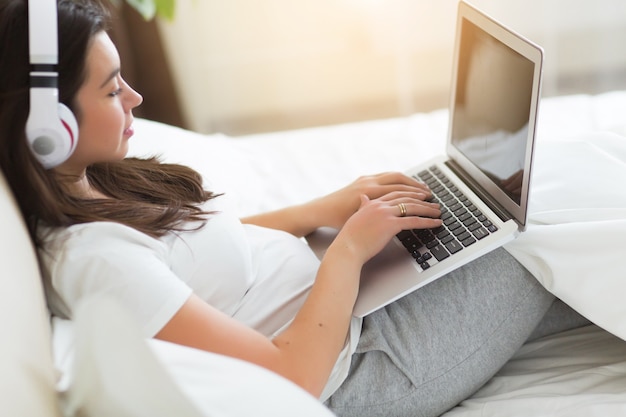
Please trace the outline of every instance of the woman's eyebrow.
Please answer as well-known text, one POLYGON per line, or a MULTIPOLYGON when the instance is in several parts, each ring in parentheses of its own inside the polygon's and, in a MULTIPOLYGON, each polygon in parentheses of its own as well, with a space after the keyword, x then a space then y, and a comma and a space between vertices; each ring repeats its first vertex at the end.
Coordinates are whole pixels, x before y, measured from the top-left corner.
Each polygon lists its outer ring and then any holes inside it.
POLYGON ((117 76, 120 72, 120 68, 115 68, 117 69, 113 70, 103 83, 101 84, 100 88, 102 88, 106 86, 109 82, 111 80, 117 76))

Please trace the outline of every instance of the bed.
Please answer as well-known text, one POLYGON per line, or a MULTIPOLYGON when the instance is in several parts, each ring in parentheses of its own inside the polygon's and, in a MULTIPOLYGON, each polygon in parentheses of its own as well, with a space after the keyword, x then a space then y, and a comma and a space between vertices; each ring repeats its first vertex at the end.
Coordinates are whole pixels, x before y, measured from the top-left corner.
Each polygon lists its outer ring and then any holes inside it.
MULTIPOLYGON (((547 288, 595 324, 527 343, 493 379, 466 401, 446 413, 444 417, 611 416, 626 415, 626 303, 622 302, 626 287, 626 269, 622 260, 626 243, 626 193, 622 187, 626 177, 626 91, 615 91, 597 95, 576 95, 543 99, 540 109, 535 172, 532 185, 530 225, 527 231, 506 246, 547 288)), ((56 369, 52 383, 57 393, 58 415, 159 415, 220 416, 272 415, 326 416, 331 414, 316 401, 279 377, 238 361, 153 340, 146 342, 135 337, 133 325, 120 307, 106 301, 89 303, 79 310, 73 323, 52 318, 52 361, 56 369)), ((136 121, 130 154, 142 156, 160 154, 165 161, 189 164, 201 172, 212 190, 226 193, 221 199, 222 209, 233 210, 242 216, 308 200, 347 184, 360 175, 392 170, 402 170, 443 151, 447 126, 446 109, 406 117, 238 137, 204 135, 143 119, 136 121)))

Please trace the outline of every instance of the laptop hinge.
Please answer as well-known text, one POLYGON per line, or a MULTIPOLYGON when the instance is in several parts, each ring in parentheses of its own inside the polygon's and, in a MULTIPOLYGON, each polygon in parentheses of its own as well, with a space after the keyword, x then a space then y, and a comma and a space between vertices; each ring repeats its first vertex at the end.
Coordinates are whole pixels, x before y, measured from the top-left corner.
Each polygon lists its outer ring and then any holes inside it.
POLYGON ((452 160, 445 161, 445 165, 453 171, 456 175, 460 177, 469 188, 504 222, 509 220, 514 219, 503 206, 494 199, 456 162, 452 160))

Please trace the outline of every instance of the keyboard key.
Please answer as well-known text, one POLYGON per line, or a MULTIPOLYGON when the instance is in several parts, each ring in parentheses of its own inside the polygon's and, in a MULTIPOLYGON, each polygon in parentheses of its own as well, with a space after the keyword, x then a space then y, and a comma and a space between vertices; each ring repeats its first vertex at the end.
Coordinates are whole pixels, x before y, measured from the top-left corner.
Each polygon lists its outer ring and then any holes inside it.
POLYGON ((437 235, 443 232, 447 232, 447 231, 444 226, 439 226, 439 227, 432 229, 431 228, 431 232, 436 235, 437 235))
MULTIPOLYGON (((442 223, 450 229, 450 226, 455 223, 459 225, 461 224, 456 220, 457 219, 453 216, 451 215, 444 219, 442 223)), ((458 227, 457 225, 456 227, 458 227)))
POLYGON ((409 230, 402 230, 395 236, 397 236, 399 240, 403 241, 404 239, 413 238, 414 238, 413 233, 409 230))
POLYGON ((455 230, 459 228, 462 228, 460 223, 456 220, 453 220, 455 221, 447 225, 449 230, 454 233, 454 229, 455 230))
POLYGON ((476 242, 476 240, 474 237, 470 236, 467 237, 467 238, 461 241, 464 247, 470 246, 472 244, 476 242))
POLYGON ((464 222, 470 218, 472 218, 472 217, 471 213, 467 212, 463 214, 459 216, 458 216, 460 221, 463 222, 464 222))
POLYGON ((455 216, 459 217, 468 213, 466 209, 462 206, 459 208, 458 208, 455 210, 453 212, 455 216))
POLYGON ((453 240, 445 245, 446 249, 452 254, 453 254, 463 249, 463 247, 457 240, 453 240))
POLYGON ((457 201, 455 200, 453 195, 449 193, 447 193, 440 197, 440 198, 444 203, 448 203, 450 200, 454 199, 453 201, 457 201))
POLYGON ((439 241, 435 239, 434 239, 427 243, 426 244, 426 248, 430 249, 439 244, 439 241))
POLYGON ((450 256, 450 255, 446 249, 441 245, 437 245, 430 250, 431 254, 439 261, 441 261, 446 258, 450 256))
POLYGON ((441 243, 446 244, 452 240, 453 240, 456 238, 452 235, 448 234, 448 236, 446 236, 440 239, 441 243))
POLYGON ((466 233, 466 229, 463 227, 459 227, 453 230, 452 229, 452 234, 453 234, 458 237, 460 235, 464 233, 466 233))
POLYGON ((475 230, 472 232, 475 237, 479 240, 489 235, 489 232, 485 229, 483 227, 479 227, 481 228, 475 230))
POLYGON ((464 226, 469 228, 471 226, 475 224, 477 224, 477 220, 473 217, 471 217, 463 221, 463 224, 464 226))
POLYGON ((477 222, 475 222, 468 226, 468 229, 472 232, 476 230, 477 229, 482 227, 481 223, 477 222))

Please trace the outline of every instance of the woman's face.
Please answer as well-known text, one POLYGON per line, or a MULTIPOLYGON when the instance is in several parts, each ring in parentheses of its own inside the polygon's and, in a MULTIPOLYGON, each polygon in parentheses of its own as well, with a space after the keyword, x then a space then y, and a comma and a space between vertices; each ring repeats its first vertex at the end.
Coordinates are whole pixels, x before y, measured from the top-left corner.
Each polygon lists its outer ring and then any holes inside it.
POLYGON ((141 104, 143 98, 123 80, 120 73, 120 59, 114 44, 105 32, 100 32, 94 36, 87 53, 86 64, 86 80, 79 90, 75 99, 79 129, 79 137, 77 147, 72 155, 61 167, 79 172, 93 163, 120 160, 126 156, 128 149, 128 141, 133 134, 132 124, 133 120, 132 109, 141 104))

